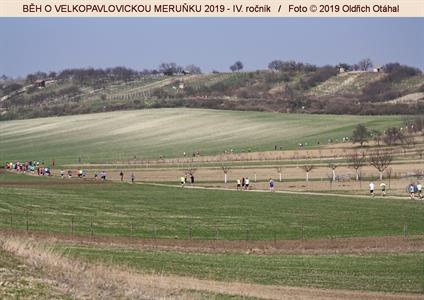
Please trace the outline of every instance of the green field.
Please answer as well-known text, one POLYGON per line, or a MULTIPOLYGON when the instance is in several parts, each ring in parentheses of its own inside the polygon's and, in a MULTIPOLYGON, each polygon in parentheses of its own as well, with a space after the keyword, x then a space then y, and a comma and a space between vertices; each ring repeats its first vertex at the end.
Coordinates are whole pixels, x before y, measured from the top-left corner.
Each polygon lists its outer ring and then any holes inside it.
POLYGON ((120 183, 90 184, 76 180, 64 180, 2 174, 0 178, 0 227, 5 228, 13 228, 26 229, 27 221, 29 230, 53 231, 70 233, 73 223, 73 233, 85 234, 147 237, 188 239, 269 240, 301 239, 301 229, 303 224, 305 239, 315 239, 340 237, 402 235, 405 223, 411 235, 424 233, 424 204, 418 201, 328 196, 295 195, 268 193, 185 189, 169 187, 120 183))
POLYGON ((224 281, 234 281, 276 285, 359 290, 396 292, 424 293, 424 254, 419 252, 398 254, 394 253, 355 254, 345 255, 260 255, 192 253, 168 251, 143 251, 124 249, 103 249, 85 246, 75 246, 64 245, 56 247, 56 250, 69 256, 82 259, 91 262, 130 267, 145 272, 159 272, 163 274, 172 274, 224 281))
POLYGON ((13 160, 43 160, 50 163, 54 158, 58 164, 85 162, 102 162, 118 160, 124 161, 135 158, 140 159, 166 157, 181 157, 184 151, 190 155, 194 150, 204 154, 217 154, 232 149, 236 152, 251 151, 273 150, 275 145, 284 149, 294 149, 298 143, 308 143, 309 147, 318 143, 325 144, 329 138, 336 139, 351 135, 354 126, 363 122, 368 128, 382 130, 390 126, 400 125, 404 116, 342 116, 223 111, 181 108, 114 112, 72 116, 0 122, 0 161, 13 160))

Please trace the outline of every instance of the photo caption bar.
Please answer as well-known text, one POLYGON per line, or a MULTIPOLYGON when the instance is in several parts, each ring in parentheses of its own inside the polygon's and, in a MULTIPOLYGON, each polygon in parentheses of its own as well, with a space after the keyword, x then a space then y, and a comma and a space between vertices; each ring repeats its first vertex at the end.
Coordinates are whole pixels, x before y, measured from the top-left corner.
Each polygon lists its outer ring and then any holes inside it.
POLYGON ((314 0, 310 1, 294 0, 286 1, 264 0, 259 1, 243 0, 212 0, 204 1, 154 0, 146 1, 128 0, 124 1, 80 0, 50 0, 40 1, 10 0, 1 0, 0 5, 0 17, 424 17, 424 0, 361 0, 357 1, 343 0, 314 0))

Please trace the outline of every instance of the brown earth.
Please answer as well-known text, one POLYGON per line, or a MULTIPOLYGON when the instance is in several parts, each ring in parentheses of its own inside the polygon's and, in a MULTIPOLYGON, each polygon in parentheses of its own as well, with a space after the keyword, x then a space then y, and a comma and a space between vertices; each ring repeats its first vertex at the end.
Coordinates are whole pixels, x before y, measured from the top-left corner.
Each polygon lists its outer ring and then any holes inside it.
POLYGON ((207 292, 213 294, 219 294, 236 295, 244 297, 255 297, 261 299, 388 299, 422 299, 422 295, 416 294, 395 294, 376 292, 337 290, 310 288, 303 288, 235 282, 226 282, 210 280, 203 280, 190 277, 174 276, 159 274, 149 274, 137 272, 128 268, 107 266, 99 264, 89 264, 62 256, 46 248, 47 244, 40 243, 39 238, 11 237, 0 235, 1 247, 8 252, 21 259, 28 265, 42 270, 46 281, 52 280, 66 292, 76 298, 93 299, 189 299, 196 298, 193 292, 187 294, 187 290, 207 292))
POLYGON ((287 240, 265 241, 237 241, 215 240, 188 240, 166 239, 146 239, 134 237, 102 236, 74 235, 61 233, 34 231, 27 232, 22 230, 13 230, 1 229, 0 234, 6 237, 19 237, 36 239, 38 241, 56 240, 65 243, 95 245, 103 247, 112 247, 146 250, 150 249, 155 250, 166 250, 196 252, 225 253, 229 252, 266 255, 275 254, 321 254, 344 253, 392 252, 407 252, 424 251, 424 235, 404 237, 400 236, 372 237, 336 238, 332 239, 310 240, 287 240))

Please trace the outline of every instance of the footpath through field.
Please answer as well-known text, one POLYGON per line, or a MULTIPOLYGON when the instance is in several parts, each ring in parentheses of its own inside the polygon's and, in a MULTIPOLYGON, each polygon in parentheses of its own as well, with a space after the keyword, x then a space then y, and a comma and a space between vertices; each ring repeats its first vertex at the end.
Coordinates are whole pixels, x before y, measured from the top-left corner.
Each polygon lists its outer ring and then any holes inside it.
MULTIPOLYGON (((296 191, 273 191, 272 193, 287 194, 315 195, 320 196, 329 196, 351 198, 358 198, 369 199, 373 197, 371 196, 364 195, 344 194, 332 193, 318 192, 296 191)), ((207 187, 201 186, 187 185, 183 188, 196 189, 217 190, 237 192, 252 192, 267 193, 271 193, 270 191, 266 190, 239 190, 227 188, 215 187, 207 187)), ((149 185, 158 186, 181 188, 180 185, 167 184, 155 183, 141 182, 137 182, 137 184, 149 185)), ((409 197, 391 196, 374 196, 374 198, 381 199, 409 200, 409 197)), ((419 201, 421 200, 416 200, 419 201)))

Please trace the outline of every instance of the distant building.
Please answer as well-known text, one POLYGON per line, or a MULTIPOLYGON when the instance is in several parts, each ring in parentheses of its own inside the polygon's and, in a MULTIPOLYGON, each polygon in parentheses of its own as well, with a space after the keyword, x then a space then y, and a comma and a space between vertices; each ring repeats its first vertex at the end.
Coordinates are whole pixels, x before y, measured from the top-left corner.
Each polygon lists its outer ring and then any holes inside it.
POLYGON ((46 81, 44 80, 36 80, 34 83, 36 87, 45 87, 46 85, 46 81))
POLYGON ((378 73, 382 72, 383 70, 381 66, 377 66, 373 68, 373 72, 378 73))

